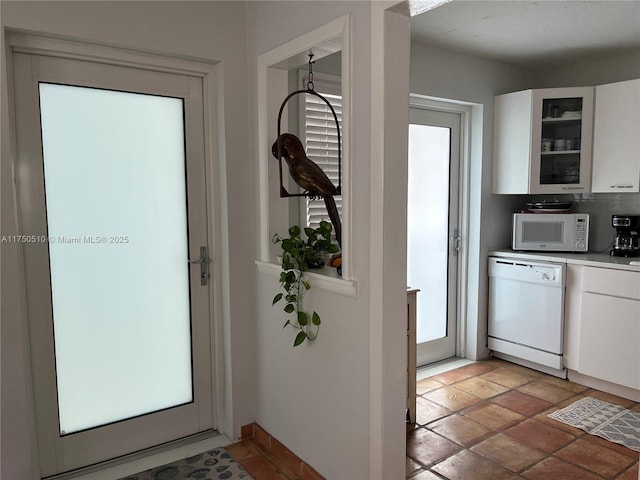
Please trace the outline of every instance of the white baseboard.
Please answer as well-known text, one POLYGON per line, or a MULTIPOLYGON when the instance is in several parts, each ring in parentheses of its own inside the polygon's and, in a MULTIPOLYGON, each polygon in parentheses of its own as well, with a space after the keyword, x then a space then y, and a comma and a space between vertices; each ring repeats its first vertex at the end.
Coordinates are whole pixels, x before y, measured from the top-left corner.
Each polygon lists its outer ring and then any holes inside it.
POLYGON ((579 384, 621 397, 629 399, 640 403, 640 390, 633 389, 582 374, 572 370, 568 370, 568 379, 579 384))

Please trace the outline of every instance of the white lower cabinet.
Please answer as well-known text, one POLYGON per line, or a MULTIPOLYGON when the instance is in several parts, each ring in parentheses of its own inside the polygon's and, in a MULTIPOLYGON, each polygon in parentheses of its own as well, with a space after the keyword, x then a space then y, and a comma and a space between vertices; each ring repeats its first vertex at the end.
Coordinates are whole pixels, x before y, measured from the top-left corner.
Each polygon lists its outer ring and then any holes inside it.
POLYGON ((635 300, 585 292, 582 296, 582 323, 580 331, 579 356, 578 372, 610 382, 632 388, 640 389, 640 300, 635 300))
POLYGON ((566 306, 567 312, 566 322, 565 361, 567 367, 583 375, 633 389, 640 389, 640 273, 606 268, 579 267, 575 266, 570 270, 571 278, 571 289, 568 293, 566 306))
POLYGON ((581 306, 582 276, 584 267, 576 265, 568 264, 566 269, 565 292, 565 306, 564 343, 564 366, 568 369, 577 371, 579 362, 579 349, 581 318, 581 306))

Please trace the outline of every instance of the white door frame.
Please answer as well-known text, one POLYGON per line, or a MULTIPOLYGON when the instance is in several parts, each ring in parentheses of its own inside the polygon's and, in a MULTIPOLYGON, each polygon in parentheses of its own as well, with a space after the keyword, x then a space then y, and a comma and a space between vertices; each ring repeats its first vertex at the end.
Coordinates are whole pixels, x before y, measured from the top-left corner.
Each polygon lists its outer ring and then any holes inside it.
POLYGON ((471 157, 470 153, 471 141, 471 122, 472 106, 465 103, 410 93, 409 108, 420 108, 459 114, 461 118, 460 135, 460 180, 458 192, 460 250, 458 254, 458 277, 457 284, 458 296, 456 304, 458 323, 456 331, 456 356, 465 358, 466 352, 467 318, 466 320, 467 305, 468 273, 469 220, 470 216, 470 173, 471 157))
MULTIPOLYGON (((211 259, 210 270, 211 294, 209 298, 209 317, 211 337, 211 359, 214 364, 211 373, 213 412, 213 423, 220 432, 232 437, 234 428, 232 401, 224 392, 231 391, 231 379, 225 366, 225 353, 228 349, 225 332, 229 324, 227 298, 223 293, 223 276, 227 276, 223 270, 222 253, 223 244, 222 229, 223 213, 221 209, 224 186, 226 182, 223 139, 220 124, 222 114, 220 101, 222 72, 218 64, 156 55, 49 37, 8 31, 6 35, 8 49, 12 54, 7 56, 7 70, 11 79, 13 70, 13 53, 22 53, 78 60, 193 76, 203 78, 204 146, 206 185, 206 204, 208 221, 207 236, 211 259)), ((24 264, 21 260, 20 278, 16 279, 22 298, 26 298, 24 264)), ((29 361, 26 381, 31 384, 33 376, 29 361)), ((14 85, 9 81, 8 91, 10 100, 14 97, 14 85)), ((17 172, 15 155, 12 162, 12 171, 17 172)), ((21 221, 18 215, 18 234, 22 231, 21 221)), ((10 113, 14 119, 16 114, 12 103, 10 113)), ((15 146, 15 131, 11 130, 12 140, 15 146)), ((23 249, 19 246, 21 257, 23 249)), ((33 401, 29 407, 33 409, 33 401)))
MULTIPOLYGON (((445 324, 445 336, 425 341, 416 345, 416 360, 418 367, 434 363, 456 356, 457 344, 458 316, 458 274, 459 260, 456 248, 459 244, 459 217, 460 150, 461 146, 461 115, 454 113, 420 107, 410 107, 410 125, 434 127, 448 130, 449 150, 448 155, 446 209, 445 243, 446 275, 438 283, 445 285, 445 302, 444 319, 438 314, 431 321, 439 325, 444 320, 445 324)), ((424 315, 429 313, 419 304, 426 301, 436 293, 426 288, 427 284, 422 285, 416 278, 408 278, 408 284, 423 291, 418 296, 418 313, 422 312, 420 323, 421 327, 425 321, 424 315)), ((414 257, 419 253, 412 249, 412 257, 408 259, 408 271, 415 268, 414 263, 426 260, 414 257)), ((419 158, 409 159, 412 163, 419 162, 419 158)), ((410 135, 410 141, 420 141, 417 139, 410 135)), ((413 173, 409 169, 409 177, 413 173)), ((415 222, 415 216, 410 221, 415 222)))

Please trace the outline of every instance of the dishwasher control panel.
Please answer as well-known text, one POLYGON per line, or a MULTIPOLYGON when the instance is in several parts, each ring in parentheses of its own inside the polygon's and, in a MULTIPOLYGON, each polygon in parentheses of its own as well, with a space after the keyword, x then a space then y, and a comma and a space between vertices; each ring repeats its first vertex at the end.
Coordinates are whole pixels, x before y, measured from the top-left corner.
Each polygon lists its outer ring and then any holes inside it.
POLYGON ((555 270, 551 269, 547 269, 536 267, 534 267, 535 277, 537 280, 544 281, 548 281, 555 282, 557 277, 555 270))
POLYGON ((561 263, 524 261, 520 259, 495 257, 489 257, 489 275, 520 282, 544 285, 548 287, 556 287, 563 288, 565 285, 565 265, 561 263))

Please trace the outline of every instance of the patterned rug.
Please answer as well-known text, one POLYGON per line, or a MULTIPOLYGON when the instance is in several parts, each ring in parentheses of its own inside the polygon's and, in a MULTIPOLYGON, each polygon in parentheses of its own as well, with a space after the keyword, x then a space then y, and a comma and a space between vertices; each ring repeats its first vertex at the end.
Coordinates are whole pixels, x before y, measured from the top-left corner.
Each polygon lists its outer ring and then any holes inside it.
POLYGON ((640 452, 640 412, 632 411, 617 405, 590 397, 585 397, 562 409, 555 411, 547 416, 559 421, 598 436, 640 452))
POLYGON ((252 477, 222 448, 216 448, 216 449, 200 454, 169 464, 154 468, 129 476, 125 477, 119 480, 237 480, 241 479, 252 480, 252 477))

